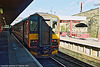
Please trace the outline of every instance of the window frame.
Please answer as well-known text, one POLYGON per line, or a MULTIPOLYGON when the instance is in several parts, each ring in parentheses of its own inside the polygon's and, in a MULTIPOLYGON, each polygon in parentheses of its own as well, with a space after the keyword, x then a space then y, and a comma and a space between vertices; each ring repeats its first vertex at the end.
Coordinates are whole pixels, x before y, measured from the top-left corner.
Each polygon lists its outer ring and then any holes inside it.
POLYGON ((39 30, 39 16, 37 15, 32 15, 31 17, 30 15, 29 21, 29 28, 30 26, 29 30, 30 34, 34 33, 38 33, 39 32, 38 28, 39 30), (37 22, 36 20, 37 26, 37 31, 31 31, 31 20, 30 19, 33 17, 37 17, 37 22))

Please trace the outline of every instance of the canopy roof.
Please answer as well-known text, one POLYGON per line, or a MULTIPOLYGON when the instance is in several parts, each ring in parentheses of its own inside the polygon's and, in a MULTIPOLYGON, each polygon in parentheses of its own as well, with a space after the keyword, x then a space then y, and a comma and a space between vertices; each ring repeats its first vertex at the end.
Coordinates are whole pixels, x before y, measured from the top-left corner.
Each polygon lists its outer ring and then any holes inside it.
POLYGON ((86 17, 84 16, 57 16, 61 19, 59 20, 86 20, 86 17))
POLYGON ((0 23, 7 24, 8 24, 8 25, 12 23, 21 12, 34 0, 0 0, 0 7, 2 10, 2 14, 0 14, 1 18, 0 20, 1 22, 0 23), (1 21, 2 20, 4 21, 1 21))

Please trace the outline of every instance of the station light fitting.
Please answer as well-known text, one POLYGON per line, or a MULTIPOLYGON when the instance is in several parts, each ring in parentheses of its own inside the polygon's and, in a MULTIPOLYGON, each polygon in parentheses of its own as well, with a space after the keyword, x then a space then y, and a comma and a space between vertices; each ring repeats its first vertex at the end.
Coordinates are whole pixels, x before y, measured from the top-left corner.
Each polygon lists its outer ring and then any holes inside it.
POLYGON ((4 9, 0 8, 0 13, 3 14, 3 10, 4 9))

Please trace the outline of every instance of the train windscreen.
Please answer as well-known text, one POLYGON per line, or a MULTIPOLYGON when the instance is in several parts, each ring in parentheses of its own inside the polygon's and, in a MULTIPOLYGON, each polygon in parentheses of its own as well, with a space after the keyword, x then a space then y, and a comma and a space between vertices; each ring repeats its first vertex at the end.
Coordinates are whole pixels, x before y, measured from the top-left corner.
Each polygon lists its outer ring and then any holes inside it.
POLYGON ((52 33, 54 34, 58 34, 59 32, 59 21, 57 17, 53 17, 52 20, 52 33))
POLYGON ((30 19, 30 33, 37 33, 38 31, 38 16, 31 16, 30 19))

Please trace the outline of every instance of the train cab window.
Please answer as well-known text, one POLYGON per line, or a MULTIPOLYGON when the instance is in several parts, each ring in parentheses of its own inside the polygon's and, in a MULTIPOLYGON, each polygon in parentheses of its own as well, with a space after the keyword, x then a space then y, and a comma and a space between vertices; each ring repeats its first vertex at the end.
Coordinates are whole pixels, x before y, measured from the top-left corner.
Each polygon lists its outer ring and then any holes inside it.
POLYGON ((53 25, 52 28, 56 28, 54 27, 57 26, 57 21, 53 21, 53 25))
POLYGON ((38 31, 38 16, 31 16, 30 19, 30 33, 37 33, 38 31))
POLYGON ((52 27, 52 33, 58 34, 59 30, 59 22, 57 18, 53 18, 52 27))

